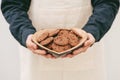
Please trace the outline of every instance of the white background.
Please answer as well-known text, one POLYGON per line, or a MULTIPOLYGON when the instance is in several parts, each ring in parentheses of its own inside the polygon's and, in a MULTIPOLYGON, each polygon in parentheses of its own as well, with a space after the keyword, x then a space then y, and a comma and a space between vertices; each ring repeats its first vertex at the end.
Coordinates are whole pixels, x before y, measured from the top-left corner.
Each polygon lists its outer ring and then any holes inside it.
MULTIPOLYGON (((20 72, 19 69, 20 71, 19 58, 18 47, 18 43, 13 37, 10 33, 9 29, 9 25, 8 25, 3 17, 1 11, 0 14, 0 80, 18 80, 20 79, 19 74, 20 76, 20 72)), ((109 31, 104 37, 102 40, 104 41, 106 53, 105 54, 105 59, 107 67, 108 80, 120 80, 120 12, 119 12, 116 18, 112 27, 109 31)), ((0 1, 1 3, 1 0, 0 1)))

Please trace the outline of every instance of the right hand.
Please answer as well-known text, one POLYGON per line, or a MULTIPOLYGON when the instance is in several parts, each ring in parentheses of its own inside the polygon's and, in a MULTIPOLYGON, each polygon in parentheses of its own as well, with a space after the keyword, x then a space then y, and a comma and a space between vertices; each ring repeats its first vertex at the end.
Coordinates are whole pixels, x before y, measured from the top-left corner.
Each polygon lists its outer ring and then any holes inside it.
POLYGON ((27 37, 26 44, 27 48, 33 52, 35 54, 37 54, 43 56, 47 58, 51 58, 54 59, 56 58, 52 55, 48 53, 47 54, 45 50, 41 50, 37 48, 39 47, 32 41, 32 38, 33 34, 31 34, 27 37))

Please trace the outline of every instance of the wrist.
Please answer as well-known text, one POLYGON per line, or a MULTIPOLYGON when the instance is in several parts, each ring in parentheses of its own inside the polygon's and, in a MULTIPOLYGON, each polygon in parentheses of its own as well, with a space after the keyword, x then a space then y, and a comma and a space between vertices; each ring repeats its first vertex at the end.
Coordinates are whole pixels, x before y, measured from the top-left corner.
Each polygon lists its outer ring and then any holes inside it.
POLYGON ((22 34, 22 42, 25 47, 27 47, 26 44, 27 39, 29 35, 34 34, 36 32, 34 30, 28 29, 29 30, 24 30, 22 34))

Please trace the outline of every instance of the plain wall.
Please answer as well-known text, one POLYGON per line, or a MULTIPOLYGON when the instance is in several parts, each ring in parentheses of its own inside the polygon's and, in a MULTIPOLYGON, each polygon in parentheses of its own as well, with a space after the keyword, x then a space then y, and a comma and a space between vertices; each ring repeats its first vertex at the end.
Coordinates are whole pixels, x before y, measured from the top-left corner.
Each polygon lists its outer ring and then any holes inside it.
MULTIPOLYGON (((9 26, 6 22, 2 15, 1 10, 0 13, 0 80, 19 80, 20 77, 19 76, 20 71, 19 70, 20 66, 19 68, 19 58, 17 45, 18 45, 17 41, 14 39, 13 38, 10 33, 9 28, 9 26)), ((1 0, 0 1, 1 3, 1 0)))
MULTIPOLYGON (((20 78, 20 73, 19 69, 20 70, 19 60, 18 45, 17 47, 18 43, 15 39, 14 39, 9 30, 9 26, 6 22, 1 13, 0 11, 0 80, 19 80, 20 78)), ((107 68, 108 80, 120 80, 120 25, 119 27, 120 19, 120 12, 119 12, 114 23, 112 27, 109 31, 104 37, 102 40, 104 41, 105 47, 105 53, 106 51, 105 57, 107 68)), ((1 0, 0 1, 1 3, 1 0)))
POLYGON ((118 15, 117 15, 115 20, 111 28, 108 32, 104 37, 103 40, 105 45, 105 49, 106 53, 105 56, 107 68, 108 78, 108 80, 120 80, 120 11, 119 9, 118 15))

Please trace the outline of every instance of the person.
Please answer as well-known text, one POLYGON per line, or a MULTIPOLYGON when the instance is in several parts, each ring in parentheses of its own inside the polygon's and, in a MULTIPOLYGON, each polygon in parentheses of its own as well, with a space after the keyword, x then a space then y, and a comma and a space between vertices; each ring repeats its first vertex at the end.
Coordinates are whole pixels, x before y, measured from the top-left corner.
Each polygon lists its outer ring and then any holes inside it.
POLYGON ((15 39, 22 45, 19 45, 20 49, 21 74, 21 80, 106 80, 105 66, 104 61, 104 46, 101 40, 104 35, 108 32, 115 18, 119 8, 119 0, 2 0, 1 9, 4 16, 7 21, 10 25, 10 30, 15 39), (32 38, 33 34, 37 31, 41 29, 56 28, 73 28, 73 27, 78 29, 78 32, 80 28, 81 29, 87 32, 88 36, 88 38, 82 47, 78 49, 73 51, 73 53, 67 55, 62 58, 54 59, 55 57, 46 52, 46 51, 38 49, 37 45, 33 43, 32 38))

